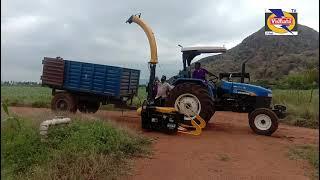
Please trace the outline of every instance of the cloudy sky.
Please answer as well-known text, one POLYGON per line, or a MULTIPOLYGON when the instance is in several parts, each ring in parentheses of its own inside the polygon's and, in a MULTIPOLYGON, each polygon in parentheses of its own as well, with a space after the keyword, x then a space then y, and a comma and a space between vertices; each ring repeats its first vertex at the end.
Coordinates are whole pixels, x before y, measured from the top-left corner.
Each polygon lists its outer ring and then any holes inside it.
POLYGON ((128 17, 133 14, 142 13, 142 17, 154 31, 158 46, 159 65, 157 71, 158 75, 165 74, 169 76, 176 74, 181 67, 181 53, 178 44, 185 46, 198 45, 224 45, 229 49, 241 42, 244 38, 264 26, 264 13, 266 8, 294 8, 298 10, 298 22, 319 31, 319 0, 270 0, 266 1, 248 0, 237 1, 233 0, 203 0, 199 1, 171 0, 159 0, 155 1, 145 0, 130 1, 118 0, 114 1, 108 0, 30 0, 26 1, 18 0, 1 0, 1 80, 32 81, 39 81, 42 70, 41 60, 44 56, 53 57, 59 56, 66 59, 133 68, 141 70, 141 78, 148 78, 147 62, 150 56, 148 42, 142 30, 135 24, 124 24, 128 17))

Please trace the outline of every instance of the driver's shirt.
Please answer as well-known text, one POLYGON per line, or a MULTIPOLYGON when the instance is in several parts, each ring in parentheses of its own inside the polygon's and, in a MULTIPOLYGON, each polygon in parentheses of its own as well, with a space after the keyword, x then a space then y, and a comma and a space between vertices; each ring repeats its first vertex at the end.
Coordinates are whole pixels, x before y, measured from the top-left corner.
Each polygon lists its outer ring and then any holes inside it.
POLYGON ((205 76, 208 72, 206 69, 200 68, 198 70, 194 70, 193 75, 192 73, 192 78, 205 80, 205 76))

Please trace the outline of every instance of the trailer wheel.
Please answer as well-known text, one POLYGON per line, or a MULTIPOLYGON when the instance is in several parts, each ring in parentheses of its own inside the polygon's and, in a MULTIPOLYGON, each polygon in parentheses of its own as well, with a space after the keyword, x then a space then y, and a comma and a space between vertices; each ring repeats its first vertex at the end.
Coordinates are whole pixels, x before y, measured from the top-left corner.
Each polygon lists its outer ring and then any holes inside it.
POLYGON ((82 113, 87 113, 86 103, 82 102, 79 102, 77 106, 78 110, 82 113))
MULTIPOLYGON (((183 113, 189 112, 188 111, 184 112, 183 107, 181 110, 177 105, 180 101, 189 105, 190 109, 197 113, 207 122, 209 121, 215 112, 214 105, 212 100, 209 94, 208 90, 200 85, 192 83, 181 83, 183 84, 179 84, 170 92, 169 96, 165 102, 167 107, 174 107, 180 111, 182 113, 183 113)), ((187 117, 186 115, 184 119, 186 124, 191 124, 191 120, 195 118, 195 116, 190 115, 191 119, 187 117)))
POLYGON ((83 113, 96 113, 98 110, 100 106, 100 103, 98 102, 79 102, 78 105, 78 110, 83 113))
POLYGON ((51 103, 51 109, 55 111, 68 111, 74 113, 76 112, 77 108, 74 97, 69 93, 63 92, 62 93, 58 93, 53 96, 51 103))
POLYGON ((88 102, 87 109, 88 113, 96 113, 98 110, 100 106, 100 102, 90 102, 89 104, 88 102))
POLYGON ((250 127, 256 134, 269 136, 275 132, 277 130, 278 126, 278 119, 276 115, 272 110, 265 108, 260 108, 255 110, 249 114, 249 123, 250 127))

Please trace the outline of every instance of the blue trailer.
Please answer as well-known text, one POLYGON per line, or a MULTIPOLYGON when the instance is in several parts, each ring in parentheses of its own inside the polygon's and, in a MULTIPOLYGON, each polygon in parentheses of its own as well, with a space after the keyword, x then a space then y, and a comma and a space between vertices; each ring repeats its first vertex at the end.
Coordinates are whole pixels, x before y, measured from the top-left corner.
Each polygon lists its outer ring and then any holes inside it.
POLYGON ((54 110, 60 110, 74 112, 78 110, 81 112, 94 113, 98 110, 101 104, 114 104, 118 106, 125 106, 128 100, 132 102, 133 97, 138 93, 140 70, 131 69, 112 66, 75 61, 65 60, 59 57, 56 58, 44 57, 42 64, 43 64, 43 72, 41 78, 42 82, 42 86, 46 86, 52 88, 52 93, 53 97, 51 103, 51 108, 54 110))

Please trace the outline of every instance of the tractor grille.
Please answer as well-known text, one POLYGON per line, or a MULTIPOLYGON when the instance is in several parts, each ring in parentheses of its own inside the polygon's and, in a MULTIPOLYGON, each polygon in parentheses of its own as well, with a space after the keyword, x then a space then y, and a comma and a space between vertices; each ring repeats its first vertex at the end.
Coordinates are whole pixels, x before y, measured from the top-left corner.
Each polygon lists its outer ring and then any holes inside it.
POLYGON ((272 98, 270 97, 256 97, 256 108, 269 108, 271 106, 271 102, 272 98))

